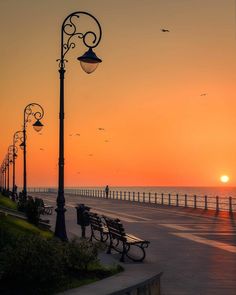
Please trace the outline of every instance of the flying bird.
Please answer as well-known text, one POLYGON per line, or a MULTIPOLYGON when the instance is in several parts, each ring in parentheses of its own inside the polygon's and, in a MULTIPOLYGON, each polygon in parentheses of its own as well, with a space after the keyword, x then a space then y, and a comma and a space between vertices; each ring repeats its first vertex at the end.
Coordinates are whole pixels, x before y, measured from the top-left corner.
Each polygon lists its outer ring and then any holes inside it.
POLYGON ((42 151, 44 151, 44 149, 42 148, 39 149, 42 151))
POLYGON ((80 134, 78 133, 76 133, 75 136, 80 136, 80 134))
POLYGON ((109 142, 109 140, 105 140, 104 142, 109 142))
POLYGON ((206 96, 207 94, 208 93, 204 93, 200 94, 200 96, 206 96))
POLYGON ((69 136, 72 136, 74 134, 69 134, 69 136))
POLYGON ((161 29, 162 32, 171 32, 167 29, 161 29))
POLYGON ((99 126, 98 130, 103 131, 105 131, 105 129, 100 127, 99 126))
POLYGON ((89 154, 88 156, 93 156, 93 154, 89 154))

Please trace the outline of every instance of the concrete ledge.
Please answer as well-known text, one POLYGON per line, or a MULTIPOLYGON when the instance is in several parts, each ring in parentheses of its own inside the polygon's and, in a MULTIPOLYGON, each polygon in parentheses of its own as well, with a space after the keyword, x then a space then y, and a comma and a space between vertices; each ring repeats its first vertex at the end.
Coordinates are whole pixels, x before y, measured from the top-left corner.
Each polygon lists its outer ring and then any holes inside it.
POLYGON ((143 295, 161 295, 160 279, 163 273, 162 272, 158 273, 155 272, 151 269, 148 270, 146 267, 143 268, 142 264, 137 264, 135 268, 134 265, 121 265, 125 267, 125 271, 113 276, 94 283, 77 288, 68 290, 56 295, 80 295, 78 294, 88 295, 134 295, 138 294, 143 295))
POLYGON ((147 295, 160 295, 161 293, 161 285, 160 281, 161 277, 163 274, 163 272, 161 272, 157 274, 149 279, 148 279, 145 281, 135 285, 128 288, 123 289, 119 291, 111 293, 110 295, 134 295, 138 294, 147 295))

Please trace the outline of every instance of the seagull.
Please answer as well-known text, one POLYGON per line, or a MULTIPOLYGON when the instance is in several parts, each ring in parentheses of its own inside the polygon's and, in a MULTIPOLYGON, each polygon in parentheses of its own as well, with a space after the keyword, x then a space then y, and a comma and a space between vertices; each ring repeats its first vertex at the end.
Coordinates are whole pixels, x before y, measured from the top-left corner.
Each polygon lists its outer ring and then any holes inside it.
POLYGON ((200 94, 200 96, 206 96, 207 94, 208 93, 204 93, 200 94))
POLYGON ((80 136, 80 134, 78 133, 76 133, 75 136, 80 136))
POLYGON ((69 134, 69 136, 72 136, 74 134, 69 134))
POLYGON ((162 32, 171 32, 167 29, 161 29, 162 32))
POLYGON ((103 131, 105 131, 105 129, 100 127, 99 126, 98 130, 103 131))
POLYGON ((109 142, 109 140, 105 140, 104 142, 109 142))
POLYGON ((93 154, 89 154, 88 156, 93 156, 93 154))
POLYGON ((39 149, 42 151, 44 151, 44 149, 42 148, 39 149))

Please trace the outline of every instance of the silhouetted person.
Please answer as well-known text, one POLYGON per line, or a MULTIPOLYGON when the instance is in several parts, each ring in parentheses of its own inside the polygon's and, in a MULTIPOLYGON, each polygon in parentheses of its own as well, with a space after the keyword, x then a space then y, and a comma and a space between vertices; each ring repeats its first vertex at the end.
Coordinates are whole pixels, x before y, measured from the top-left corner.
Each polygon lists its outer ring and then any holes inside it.
POLYGON ((106 185, 105 190, 106 198, 108 198, 109 192, 109 187, 110 186, 106 185))

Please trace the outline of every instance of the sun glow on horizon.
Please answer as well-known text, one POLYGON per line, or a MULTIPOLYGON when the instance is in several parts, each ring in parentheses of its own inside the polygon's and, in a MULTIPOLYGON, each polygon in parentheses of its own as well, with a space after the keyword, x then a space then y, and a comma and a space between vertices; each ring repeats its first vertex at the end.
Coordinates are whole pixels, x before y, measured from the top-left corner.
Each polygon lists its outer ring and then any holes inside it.
POLYGON ((230 178, 226 175, 222 175, 220 178, 221 182, 224 183, 228 183, 229 179, 230 178))

